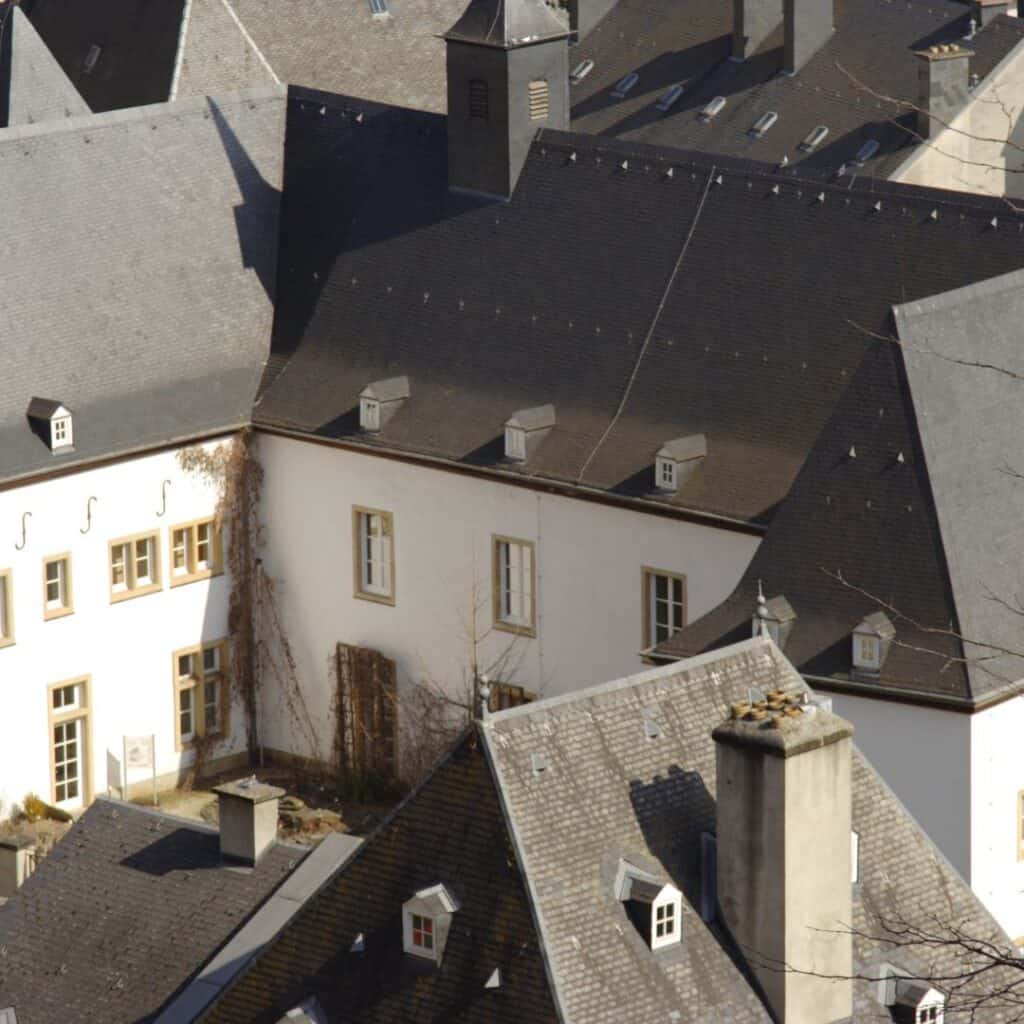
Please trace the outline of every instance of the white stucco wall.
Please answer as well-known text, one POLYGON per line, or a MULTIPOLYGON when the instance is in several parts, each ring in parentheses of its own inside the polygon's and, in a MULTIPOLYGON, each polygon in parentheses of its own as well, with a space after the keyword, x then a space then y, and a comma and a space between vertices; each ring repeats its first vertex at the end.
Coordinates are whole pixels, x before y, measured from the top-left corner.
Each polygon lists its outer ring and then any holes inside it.
POLYGON ((1024 936, 1024 861, 1018 860, 1018 793, 1024 789, 1024 767, 1020 755, 1021 737, 1024 733, 1024 699, 1018 697, 971 716, 971 797, 973 824, 971 853, 972 883, 975 890, 1014 940, 1024 936))
POLYGON ((913 184, 993 195, 1024 196, 1024 123, 1020 120, 1024 106, 1024 44, 1018 44, 975 91, 970 102, 948 128, 939 130, 936 136, 916 148, 913 154, 892 176, 892 180, 913 184))
MULTIPOLYGON (((757 536, 536 491, 431 467, 261 433, 257 450, 265 471, 261 517, 265 533, 264 566, 275 582, 285 626, 311 713, 325 728, 325 750, 329 750, 329 663, 338 642, 369 646, 396 660, 401 687, 428 678, 450 690, 459 690, 471 675, 471 624, 475 590, 478 632, 491 629, 491 541, 494 534, 532 541, 536 546, 538 607, 536 637, 513 640, 508 634, 492 632, 481 644, 480 664, 484 669, 512 642, 515 667, 501 678, 549 697, 639 670, 642 641, 641 573, 643 565, 687 575, 690 620, 719 604, 732 590, 760 541, 757 536), (394 518, 396 594, 394 607, 353 597, 352 507, 356 505, 392 512, 394 518)), ((279 749, 288 741, 285 713, 265 678, 264 742, 279 749)))
MULTIPOLYGON (((156 734, 157 773, 175 773, 182 757, 174 751, 174 699, 171 654, 178 649, 226 637, 228 580, 226 575, 169 588, 169 526, 213 514, 217 498, 211 485, 182 471, 173 452, 165 452, 0 492, 0 570, 13 569, 14 645, 0 648, 0 816, 29 792, 51 799, 48 686, 85 675, 91 677, 89 698, 92 742, 87 750, 95 793, 107 791, 107 749, 120 758, 124 734, 156 734), (152 530, 159 532, 162 590, 112 605, 110 598, 109 541, 152 530), (71 552, 74 614, 44 622, 43 611, 43 557, 71 552), (91 529, 85 535, 87 499, 94 495, 91 529), (163 480, 168 479, 166 515, 160 516, 163 480), (20 551, 22 514, 29 511, 24 548, 20 551)), ((235 708, 231 717, 236 736, 245 734, 241 713, 235 708)), ((211 754, 214 758, 243 746, 221 743, 211 754)), ((147 773, 135 772, 130 781, 143 781, 147 773)))

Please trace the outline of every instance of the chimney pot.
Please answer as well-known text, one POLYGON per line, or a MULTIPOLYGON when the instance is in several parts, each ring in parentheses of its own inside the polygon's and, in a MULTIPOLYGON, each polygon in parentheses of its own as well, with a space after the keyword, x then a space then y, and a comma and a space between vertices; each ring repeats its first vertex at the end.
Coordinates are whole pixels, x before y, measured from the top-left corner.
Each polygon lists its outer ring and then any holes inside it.
POLYGON ((262 783, 253 777, 213 787, 218 799, 220 830, 220 848, 222 859, 253 866, 277 838, 278 800, 285 795, 285 790, 262 783))

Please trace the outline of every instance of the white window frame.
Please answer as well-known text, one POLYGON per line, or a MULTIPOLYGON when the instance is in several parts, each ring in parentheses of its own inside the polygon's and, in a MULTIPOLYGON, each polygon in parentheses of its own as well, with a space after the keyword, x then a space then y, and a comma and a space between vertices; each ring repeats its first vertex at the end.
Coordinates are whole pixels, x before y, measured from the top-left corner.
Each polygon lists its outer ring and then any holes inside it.
POLYGON ((644 566, 642 570, 642 618, 643 634, 641 645, 645 650, 664 642, 687 625, 688 596, 686 575, 652 567, 644 566), (667 600, 663 602, 666 606, 668 619, 665 625, 668 631, 665 636, 658 637, 659 622, 657 613, 660 600, 657 595, 658 580, 666 580, 667 600), (676 608, 680 609, 680 626, 674 626, 676 608), (675 583, 679 585, 680 595, 677 600, 675 583))
POLYGON ((381 412, 380 402, 375 399, 365 397, 360 398, 360 425, 361 429, 367 432, 380 432, 381 412))
POLYGON ((160 552, 159 533, 155 531, 116 539, 109 543, 109 566, 110 598, 112 603, 162 590, 162 579, 160 571, 160 552), (140 572, 144 564, 146 571, 140 572))
POLYGON ((673 886, 666 885, 651 904, 650 939, 651 949, 655 950, 679 943, 681 936, 682 894, 673 886))
POLYGON ((73 446, 73 426, 71 414, 63 414, 53 417, 50 422, 51 440, 51 449, 56 450, 73 446))
POLYGON ((675 492, 678 487, 678 468, 676 462, 660 455, 656 460, 656 485, 658 490, 665 492, 675 492))
POLYGON ((354 583, 356 597, 381 603, 395 604, 395 552, 393 515, 384 510, 353 506, 354 583))
POLYGON ((74 809, 89 804, 92 795, 91 778, 91 728, 89 698, 90 677, 78 677, 49 686, 47 691, 48 711, 48 736, 51 770, 51 802, 63 809, 74 809), (61 787, 67 785, 69 779, 58 780, 58 768, 71 762, 58 760, 58 743, 56 736, 58 728, 62 735, 59 745, 65 748, 71 740, 76 744, 75 764, 77 769, 77 793, 61 798, 61 787), (68 728, 74 728, 73 741, 68 737, 68 728), (64 698, 70 691, 71 699, 65 704, 64 698))
POLYGON ((71 566, 71 552, 46 557, 43 562, 43 595, 44 621, 72 614, 73 610, 71 566), (50 597, 51 584, 57 586, 57 595, 54 599, 50 597), (56 579, 50 580, 50 569, 54 565, 57 569, 56 579))
POLYGON ((205 517, 196 520, 171 526, 168 531, 170 583, 172 587, 209 578, 223 573, 222 531, 216 517, 205 517), (200 539, 201 530, 209 531, 206 543, 200 539), (207 546, 207 558, 200 557, 204 542, 207 546), (180 555, 182 564, 178 564, 180 555))
POLYGON ((524 635, 535 636, 536 624, 536 565, 535 546, 532 541, 504 536, 494 536, 492 541, 493 553, 493 608, 495 628, 524 635))
POLYGON ((227 736, 229 732, 230 695, 227 684, 226 668, 227 652, 227 640, 218 640, 172 652, 172 669, 174 680, 174 703, 176 751, 185 750, 199 738, 208 736, 219 738, 227 736), (209 708, 208 691, 212 685, 214 694, 215 721, 212 725, 206 720, 209 708), (182 727, 182 714, 186 712, 191 716, 191 730, 185 731, 182 727), (182 673, 182 664, 186 658, 188 671, 182 673))
POLYGON ((880 641, 878 637, 868 634, 854 634, 854 667, 877 671, 880 667, 880 641))
POLYGON ((521 462, 526 460, 527 455, 526 440, 526 431, 519 427, 505 426, 505 455, 508 459, 521 462))

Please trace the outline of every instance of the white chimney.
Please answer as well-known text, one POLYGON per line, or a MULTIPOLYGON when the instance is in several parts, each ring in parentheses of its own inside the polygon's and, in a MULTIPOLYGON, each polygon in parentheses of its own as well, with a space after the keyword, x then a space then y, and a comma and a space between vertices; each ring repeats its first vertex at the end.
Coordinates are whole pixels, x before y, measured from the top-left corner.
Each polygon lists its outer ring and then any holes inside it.
POLYGON ((213 787, 218 796, 221 856, 225 860, 254 865, 276 839, 278 818, 278 803, 285 791, 250 778, 213 787))
POLYGON ((0 899, 11 898, 31 874, 35 863, 36 845, 35 841, 25 836, 0 836, 0 899))
POLYGON ((777 1024, 833 1024, 852 1015, 851 771, 852 725, 821 707, 801 704, 798 697, 772 690, 762 702, 734 705, 731 717, 713 731, 717 763, 717 886, 722 917, 762 986, 777 1024))

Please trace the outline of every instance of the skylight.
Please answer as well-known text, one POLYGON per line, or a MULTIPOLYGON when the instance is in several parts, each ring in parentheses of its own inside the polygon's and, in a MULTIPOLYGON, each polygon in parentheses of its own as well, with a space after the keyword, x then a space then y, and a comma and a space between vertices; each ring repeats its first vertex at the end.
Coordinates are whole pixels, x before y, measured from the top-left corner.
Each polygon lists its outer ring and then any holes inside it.
POLYGON ((611 95, 616 98, 624 98, 627 94, 636 84, 639 78, 638 72, 630 72, 618 82, 612 91, 611 95))
POLYGON ((806 152, 812 152, 829 135, 829 127, 822 125, 818 125, 804 138, 799 147, 806 152))
POLYGON ((775 123, 778 119, 778 112, 770 111, 760 116, 749 131, 749 134, 755 138, 761 138, 775 123))
POLYGON ((389 12, 387 4, 387 0, 369 0, 370 13, 375 17, 387 16, 389 12))
POLYGON ((719 114, 726 104, 726 98, 723 96, 715 96, 700 112, 699 117, 702 121, 707 122, 711 120, 718 114, 719 114))
POLYGON ((861 146, 854 157, 854 161, 858 166, 862 166, 877 153, 880 147, 880 143, 874 139, 869 139, 861 146))
POLYGON ((588 58, 577 65, 570 74, 570 83, 574 85, 578 84, 594 69, 594 61, 588 58))
POLYGON ((656 109, 660 112, 665 113, 673 106, 684 93, 684 87, 680 84, 676 84, 664 92, 660 97, 655 105, 656 109))

